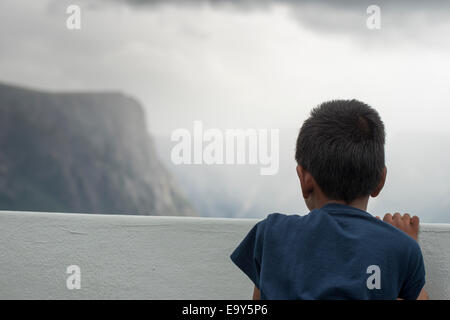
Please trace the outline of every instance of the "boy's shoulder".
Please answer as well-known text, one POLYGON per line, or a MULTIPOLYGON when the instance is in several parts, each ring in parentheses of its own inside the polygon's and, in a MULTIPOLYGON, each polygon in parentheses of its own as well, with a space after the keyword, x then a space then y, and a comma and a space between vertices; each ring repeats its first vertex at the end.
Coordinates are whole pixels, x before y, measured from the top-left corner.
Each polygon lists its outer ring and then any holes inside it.
POLYGON ((285 214, 276 212, 269 214, 263 219, 258 222, 258 228, 265 232, 272 231, 270 232, 275 232, 279 231, 283 232, 287 229, 295 228, 299 228, 303 223, 303 219, 310 214, 305 215, 291 214, 285 214))
MULTIPOLYGON (((408 253, 412 251, 420 251, 420 247, 417 241, 401 230, 390 224, 378 219, 366 212, 366 215, 357 217, 347 216, 345 221, 346 225, 353 224, 357 224, 364 228, 369 230, 363 230, 366 232, 370 232, 373 237, 379 239, 380 245, 388 242, 391 243, 396 243, 395 248, 406 253, 403 248, 409 248, 408 253)), ((305 215, 293 214, 286 214, 277 212, 268 214, 265 219, 264 219, 259 222, 260 228, 267 232, 270 228, 272 232, 294 228, 313 228, 317 221, 321 219, 319 212, 322 209, 315 209, 305 215)))
POLYGON ((375 223, 380 227, 379 232, 382 243, 381 245, 396 244, 390 247, 392 251, 393 249, 399 255, 415 256, 421 253, 421 249, 419 244, 416 240, 406 233, 398 228, 392 225, 381 220, 376 219, 375 223))
POLYGON ((270 226, 276 226, 284 223, 293 222, 294 220, 301 219, 303 216, 295 214, 285 214, 276 212, 274 213, 269 213, 265 219, 261 220, 261 223, 270 226))

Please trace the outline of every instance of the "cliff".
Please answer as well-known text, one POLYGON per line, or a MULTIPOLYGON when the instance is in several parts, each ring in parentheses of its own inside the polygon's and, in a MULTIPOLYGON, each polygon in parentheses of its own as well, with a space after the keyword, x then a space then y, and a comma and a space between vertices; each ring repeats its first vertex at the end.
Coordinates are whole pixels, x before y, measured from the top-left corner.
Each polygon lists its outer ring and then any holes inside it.
POLYGON ((148 133, 143 109, 136 100, 120 93, 56 93, 44 92, 0 84, 0 210, 49 211, 94 213, 160 215, 195 215, 194 211, 177 187, 165 167, 158 158, 153 142, 148 133))

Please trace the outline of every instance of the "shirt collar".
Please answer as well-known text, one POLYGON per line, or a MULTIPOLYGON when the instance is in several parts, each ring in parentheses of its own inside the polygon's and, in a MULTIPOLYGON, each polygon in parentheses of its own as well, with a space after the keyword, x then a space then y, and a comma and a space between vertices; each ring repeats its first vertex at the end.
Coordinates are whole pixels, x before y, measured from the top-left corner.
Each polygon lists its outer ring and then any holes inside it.
POLYGON ((361 215, 361 214, 364 215, 372 217, 372 215, 365 211, 352 206, 336 203, 328 203, 320 208, 319 210, 323 210, 329 213, 353 213, 361 215))

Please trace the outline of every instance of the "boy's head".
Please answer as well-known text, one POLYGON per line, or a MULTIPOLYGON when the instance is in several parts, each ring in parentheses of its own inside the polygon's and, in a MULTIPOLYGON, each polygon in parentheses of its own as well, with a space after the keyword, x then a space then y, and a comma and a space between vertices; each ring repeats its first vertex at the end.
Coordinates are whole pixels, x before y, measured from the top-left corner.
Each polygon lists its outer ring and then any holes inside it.
POLYGON ((333 100, 322 104, 312 110, 309 118, 303 123, 297 140, 295 157, 298 165, 297 169, 306 203, 311 210, 317 206, 317 197, 343 202, 349 204, 359 199, 367 199, 371 195, 376 197, 383 187, 386 173, 384 149, 385 139, 384 125, 376 110, 364 103, 357 100, 333 100))

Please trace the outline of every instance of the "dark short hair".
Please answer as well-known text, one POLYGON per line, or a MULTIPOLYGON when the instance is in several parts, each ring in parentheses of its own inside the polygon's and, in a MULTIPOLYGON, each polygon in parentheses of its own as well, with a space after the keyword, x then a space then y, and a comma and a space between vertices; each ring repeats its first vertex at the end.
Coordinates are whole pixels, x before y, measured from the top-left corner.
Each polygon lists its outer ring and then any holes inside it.
POLYGON ((310 173, 326 196, 333 200, 342 200, 348 203, 360 197, 369 195, 373 192, 380 182, 385 164, 385 155, 384 151, 385 137, 384 125, 377 111, 368 105, 357 100, 332 100, 321 104, 312 110, 309 118, 303 123, 297 139, 295 156, 297 163, 310 173))

